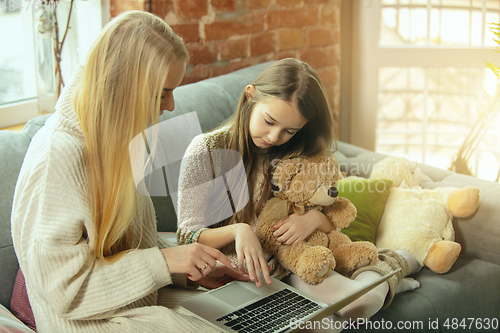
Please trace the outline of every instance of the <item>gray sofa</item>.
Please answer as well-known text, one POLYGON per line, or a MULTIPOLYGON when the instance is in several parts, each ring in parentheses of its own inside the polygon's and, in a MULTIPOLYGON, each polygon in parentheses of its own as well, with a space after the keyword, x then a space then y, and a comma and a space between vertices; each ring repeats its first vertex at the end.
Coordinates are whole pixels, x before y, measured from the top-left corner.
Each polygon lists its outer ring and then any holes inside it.
MULTIPOLYGON (((438 275, 425 268, 414 276, 422 285, 417 290, 396 295, 392 304, 371 318, 371 325, 360 326, 351 330, 362 332, 376 331, 381 332, 400 327, 400 331, 459 332, 497 332, 499 328, 485 330, 487 319, 493 327, 500 316, 500 184, 485 181, 426 166, 419 165, 426 177, 423 187, 432 188, 447 186, 462 187, 471 185, 480 187, 481 199, 478 211, 471 218, 454 220, 457 239, 463 246, 463 252, 448 274, 438 275)), ((30 120, 21 133, 0 131, 0 230, 0 303, 9 308, 11 296, 18 265, 10 234, 10 214, 15 183, 26 151, 33 136, 50 115, 46 115, 30 120)), ((266 63, 247 68, 222 76, 179 87, 174 93, 176 104, 175 112, 163 114, 162 120, 192 111, 197 111, 203 132, 211 129, 232 114, 243 88, 271 63, 266 63)), ((362 163, 366 167, 354 169, 367 171, 357 176, 367 177, 373 165, 384 156, 338 141, 337 157, 343 169, 350 175, 353 163, 362 163)), ((169 197, 154 197, 154 203, 157 211, 159 231, 176 231, 176 215, 169 197)))

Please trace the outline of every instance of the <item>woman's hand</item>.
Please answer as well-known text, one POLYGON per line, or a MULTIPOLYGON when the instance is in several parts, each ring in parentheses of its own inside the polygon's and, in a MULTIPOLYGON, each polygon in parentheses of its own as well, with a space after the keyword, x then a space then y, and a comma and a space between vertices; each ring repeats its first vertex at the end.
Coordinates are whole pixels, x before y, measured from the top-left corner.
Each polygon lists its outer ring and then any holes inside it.
POLYGON ((217 263, 216 268, 208 274, 197 281, 199 285, 208 289, 214 289, 222 286, 232 281, 237 280, 244 281, 248 281, 250 278, 248 274, 244 274, 236 270, 227 267, 220 263, 217 263))
POLYGON ((308 237, 317 229, 328 232, 334 229, 330 220, 321 212, 313 208, 302 215, 292 214, 278 223, 273 227, 277 230, 272 234, 276 237, 278 241, 287 245, 292 245, 304 240, 308 237))
POLYGON ((261 272, 263 273, 265 281, 269 284, 271 283, 268 264, 264 257, 263 251, 260 243, 256 235, 249 225, 244 223, 238 223, 234 225, 234 237, 236 250, 238 261, 238 266, 241 272, 243 271, 244 263, 245 261, 251 281, 256 281, 256 284, 259 288, 262 284, 261 277, 261 272))
POLYGON ((207 275, 216 268, 217 262, 218 261, 231 270, 235 270, 236 266, 224 255, 218 250, 202 244, 197 243, 160 249, 166 261, 170 273, 185 273, 189 279, 193 281, 197 281, 207 275))

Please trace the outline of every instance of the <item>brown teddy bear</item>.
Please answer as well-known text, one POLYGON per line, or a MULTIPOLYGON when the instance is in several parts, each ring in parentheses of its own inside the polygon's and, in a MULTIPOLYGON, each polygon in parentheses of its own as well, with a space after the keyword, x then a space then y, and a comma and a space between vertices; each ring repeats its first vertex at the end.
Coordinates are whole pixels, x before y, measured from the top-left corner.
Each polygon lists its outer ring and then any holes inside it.
POLYGON ((340 170, 336 159, 331 151, 311 158, 294 158, 280 161, 275 167, 271 183, 278 189, 274 193, 274 197, 267 201, 256 223, 256 233, 260 240, 264 251, 268 253, 273 253, 283 267, 299 276, 302 280, 310 284, 318 284, 325 279, 330 269, 334 269, 342 274, 349 275, 358 268, 369 264, 377 260, 377 249, 371 242, 353 242, 338 230, 347 227, 356 218, 356 208, 348 199, 337 196, 338 192, 336 188, 340 170), (315 230, 306 240, 293 245, 288 245, 278 242, 273 234, 275 225, 292 213, 302 214, 311 209, 317 209, 323 212, 332 222, 337 229, 327 234, 319 230, 315 230))

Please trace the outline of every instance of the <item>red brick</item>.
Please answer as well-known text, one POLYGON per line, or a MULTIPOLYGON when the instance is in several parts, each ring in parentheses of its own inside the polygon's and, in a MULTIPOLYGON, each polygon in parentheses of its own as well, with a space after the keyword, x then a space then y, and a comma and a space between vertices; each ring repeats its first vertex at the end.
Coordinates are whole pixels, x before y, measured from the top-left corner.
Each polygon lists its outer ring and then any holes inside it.
POLYGON ((238 61, 232 62, 227 62, 223 64, 216 66, 212 66, 210 69, 210 77, 214 77, 230 73, 243 68, 246 67, 250 66, 243 59, 238 61))
POLYGON ((285 7, 292 7, 300 5, 302 2, 302 0, 276 0, 276 4, 285 7))
POLYGON ((327 24, 340 25, 339 21, 340 11, 341 9, 340 4, 335 4, 333 5, 326 5, 322 8, 320 16, 321 16, 321 23, 323 24, 327 24))
POLYGON ((267 8, 271 2, 271 0, 241 0, 243 9, 251 10, 267 8))
POLYGON ((278 10, 268 11, 266 18, 269 30, 286 27, 301 27, 313 25, 317 24, 319 19, 317 7, 307 7, 305 8, 299 8, 282 10, 278 10))
POLYGON ((211 0, 211 4, 215 11, 218 12, 231 12, 235 11, 235 0, 211 0))
POLYGON ((144 10, 145 5, 143 0, 136 1, 132 0, 118 0, 111 3, 110 4, 110 11, 111 17, 115 17, 122 13, 126 11, 135 10, 144 10))
POLYGON ((324 49, 317 48, 313 49, 306 49, 300 50, 300 59, 306 62, 314 68, 318 68, 322 67, 333 66, 335 63, 335 59, 333 54, 330 50, 324 49))
POLYGON ((229 60, 233 59, 242 58, 247 55, 248 43, 248 37, 243 38, 229 39, 224 42, 221 46, 221 50, 220 52, 221 56, 221 60, 229 60))
POLYGON ((276 40, 275 33, 271 32, 265 32, 260 34, 252 35, 250 42, 250 50, 251 56, 255 56, 275 52, 276 46, 276 40))
POLYGON ((213 77, 233 72, 240 69, 261 63, 268 61, 267 56, 260 56, 256 57, 245 58, 238 61, 232 61, 223 65, 216 66, 212 66, 210 70, 211 76, 209 77, 213 77))
POLYGON ((325 87, 327 87, 334 86, 338 81, 338 77, 340 74, 340 69, 336 67, 326 67, 328 68, 324 68, 316 70, 322 81, 325 87))
POLYGON ((228 39, 230 36, 241 35, 264 31, 264 23, 262 17, 262 13, 254 12, 247 14, 238 17, 214 22, 214 23, 205 25, 205 32, 207 41, 228 39))
POLYGON ((279 60, 287 58, 298 58, 297 53, 297 51, 284 51, 276 54, 273 58, 273 60, 279 60))
POLYGON ((175 6, 178 17, 182 20, 198 19, 208 14, 208 7, 207 0, 175 0, 176 2, 175 6))
POLYGON ((121 1, 111 0, 110 3, 110 16, 113 18, 120 14, 123 10, 121 7, 121 1))
POLYGON ((196 65, 201 64, 210 64, 216 62, 217 58, 217 54, 214 50, 214 46, 213 43, 208 44, 201 46, 195 43, 187 44, 187 49, 190 55, 190 59, 189 64, 196 66, 196 65))
POLYGON ((330 3, 330 0, 307 0, 307 5, 323 4, 327 4, 330 3))
POLYGON ((279 49, 280 51, 298 48, 302 47, 304 45, 304 41, 302 29, 298 28, 288 28, 279 30, 279 49))
POLYGON ((312 47, 326 46, 330 46, 332 45, 334 40, 333 38, 333 34, 332 29, 328 28, 320 27, 316 28, 312 28, 307 31, 307 46, 312 47))
POLYGON ((199 40, 199 27, 198 23, 192 23, 188 24, 183 24, 173 25, 171 26, 175 33, 182 37, 184 39, 185 43, 197 43, 199 40))
POLYGON ((334 60, 334 65, 338 67, 342 66, 341 65, 341 53, 340 44, 335 44, 331 49, 331 53, 334 60))
POLYGON ((341 36, 340 25, 335 25, 333 28, 333 44, 336 45, 340 45, 341 36))
POLYGON ((144 1, 141 0, 137 1, 129 1, 131 0, 123 2, 125 3, 125 11, 136 10, 144 10, 144 1))
MULTIPOLYGON (((153 1, 152 2, 152 13, 156 15, 161 18, 164 18, 169 12, 174 10, 174 5, 172 1, 170 0, 155 0, 153 1)), ((145 1, 145 3, 148 4, 148 8, 149 6, 149 1, 145 1)))

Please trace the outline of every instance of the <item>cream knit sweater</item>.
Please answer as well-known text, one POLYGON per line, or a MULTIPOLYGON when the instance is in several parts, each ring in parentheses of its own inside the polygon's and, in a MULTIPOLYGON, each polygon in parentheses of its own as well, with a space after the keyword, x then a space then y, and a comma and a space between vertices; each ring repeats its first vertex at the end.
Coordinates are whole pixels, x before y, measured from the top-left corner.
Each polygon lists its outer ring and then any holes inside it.
POLYGON ((213 330, 184 309, 175 308, 176 302, 197 293, 193 290, 166 288, 160 289, 162 304, 175 307, 169 308, 158 305, 158 288, 173 284, 187 287, 186 275, 171 274, 159 249, 174 245, 160 239, 157 234, 155 213, 151 202, 144 212, 145 222, 139 248, 125 255, 115 263, 107 264, 96 259, 92 251, 95 240, 85 181, 86 171, 84 160, 86 147, 77 116, 72 108, 71 97, 75 84, 81 76, 81 67, 66 87, 56 106, 56 112, 37 133, 32 140, 24 160, 15 190, 11 220, 12 237, 19 262, 26 279, 26 285, 38 332, 193 332, 198 330, 209 331, 213 330))

